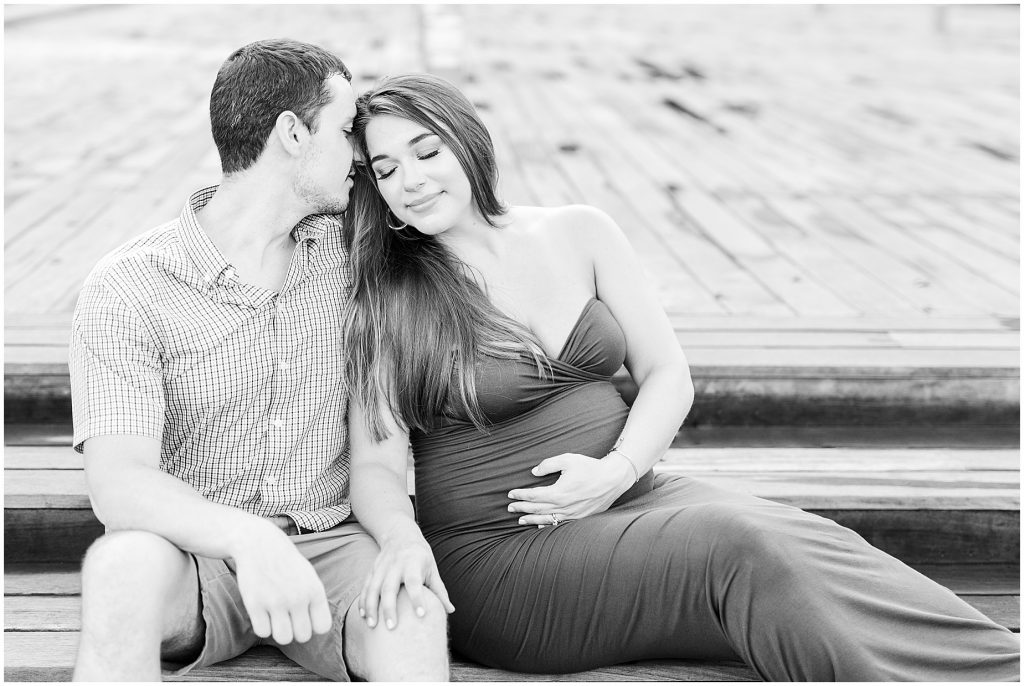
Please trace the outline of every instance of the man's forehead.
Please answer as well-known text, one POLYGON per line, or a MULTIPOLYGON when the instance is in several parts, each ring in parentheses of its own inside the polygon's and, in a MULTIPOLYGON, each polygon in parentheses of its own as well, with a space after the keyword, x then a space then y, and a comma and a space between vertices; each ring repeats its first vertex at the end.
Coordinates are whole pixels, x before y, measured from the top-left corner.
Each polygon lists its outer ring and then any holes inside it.
POLYGON ((355 92, 350 82, 342 74, 337 74, 328 79, 333 95, 332 101, 336 102, 344 106, 346 110, 350 110, 354 115, 355 111, 355 92))

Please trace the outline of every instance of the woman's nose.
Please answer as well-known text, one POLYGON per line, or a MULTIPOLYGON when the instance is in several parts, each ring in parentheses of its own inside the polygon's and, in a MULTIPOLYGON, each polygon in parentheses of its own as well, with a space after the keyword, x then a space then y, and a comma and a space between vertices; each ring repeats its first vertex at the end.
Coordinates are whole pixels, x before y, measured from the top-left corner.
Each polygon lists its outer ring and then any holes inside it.
POLYGON ((403 181, 404 187, 406 191, 415 191, 422 187, 425 183, 425 178, 417 164, 411 164, 404 175, 403 181))

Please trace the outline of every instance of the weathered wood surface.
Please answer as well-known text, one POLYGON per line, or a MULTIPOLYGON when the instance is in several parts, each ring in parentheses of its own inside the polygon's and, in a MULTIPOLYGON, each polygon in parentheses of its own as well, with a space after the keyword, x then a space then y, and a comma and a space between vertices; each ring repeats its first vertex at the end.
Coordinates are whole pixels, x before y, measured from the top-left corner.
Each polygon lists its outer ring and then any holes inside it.
MULTIPOLYGON (((965 427, 943 426, 900 426, 896 427, 862 426, 684 426, 673 441, 673 448, 704 447, 737 448, 874 448, 897 449, 1018 449, 1020 445, 1019 426, 971 426, 965 427)), ((47 446, 70 447, 72 440, 72 426, 66 421, 50 424, 4 424, 4 443, 8 446, 47 446)))
MULTIPOLYGON (((921 573, 962 596, 1020 595, 1020 570, 1018 565, 1008 564, 933 564, 912 565, 921 573)), ((78 596, 81 591, 80 567, 78 563, 65 562, 44 564, 6 564, 4 571, 4 596, 78 596)))
MULTIPOLYGON (((487 668, 455 657, 451 665, 451 680, 468 682, 495 681, 529 682, 538 681, 757 681, 753 672, 740 663, 670 660, 646 661, 602 668, 586 672, 558 675, 517 673, 487 668)), ((70 681, 78 639, 78 632, 45 632, 28 631, 6 633, 4 643, 4 681, 70 681)), ((167 679, 173 681, 224 682, 241 681, 325 681, 287 659, 275 647, 259 646, 236 658, 213 666, 195 670, 184 677, 167 679)))
MULTIPOLYGON (((706 448, 669 449, 664 459, 655 466, 656 472, 688 476, 725 488, 810 509, 950 509, 1019 511, 1019 450, 909 450, 706 448)), ((68 447, 5 447, 5 509, 89 509, 81 456, 68 447)))
MULTIPOLYGON (((37 568, 5 573, 5 679, 9 681, 63 681, 69 679, 80 627, 80 598, 67 592, 77 585, 77 572, 67 571, 55 573, 37 568), (39 591, 47 588, 54 590, 52 595, 20 595, 17 590, 39 591)), ((739 663, 665 660, 654 660, 607 667, 579 673, 560 675, 525 674, 486 668, 455 657, 452 663, 452 680, 459 681, 681 681, 753 680, 754 674, 739 663)), ((258 647, 231 661, 197 671, 184 680, 211 681, 252 680, 257 673, 263 681, 319 680, 285 658, 273 648, 258 647)), ((1007 587, 1003 593, 977 594, 961 594, 962 598, 984 614, 1014 631, 1019 631, 1019 592, 1013 592, 1004 567, 988 572, 1007 587)), ((985 575, 985 567, 971 571, 985 575)))
MULTIPOLYGON (((687 447, 670 450, 656 468, 658 472, 680 474, 712 483, 728 490, 744 492, 800 507, 834 520, 862 534, 870 543, 908 562, 1007 562, 1019 560, 1019 448, 895 449, 878 447, 838 448, 687 447)), ((91 510, 85 486, 81 457, 68 446, 7 446, 5 450, 5 553, 8 560, 23 562, 52 562, 78 558, 103 530, 91 510)), ((415 492, 410 472, 410 494, 415 492)))
MULTIPOLYGON (((219 169, 206 122, 205 102, 216 67, 235 47, 260 36, 285 34, 326 45, 347 60, 360 90, 382 75, 432 68, 457 80, 480 110, 496 141, 503 194, 516 203, 591 203, 608 211, 623 227, 647 268, 696 369, 751 368, 1019 369, 1019 42, 1016 7, 956 7, 947 32, 932 31, 931 7, 688 6, 305 6, 298 12, 278 6, 124 6, 89 11, 33 13, 30 20, 12 19, 5 36, 5 225, 6 365, 40 373, 64 373, 66 327, 79 285, 99 257, 129 237, 176 215, 189 190, 216 181, 219 169), (893 45, 902 47, 898 65, 891 60, 893 45)), ((1003 378, 1013 397, 1020 384, 1003 378)))

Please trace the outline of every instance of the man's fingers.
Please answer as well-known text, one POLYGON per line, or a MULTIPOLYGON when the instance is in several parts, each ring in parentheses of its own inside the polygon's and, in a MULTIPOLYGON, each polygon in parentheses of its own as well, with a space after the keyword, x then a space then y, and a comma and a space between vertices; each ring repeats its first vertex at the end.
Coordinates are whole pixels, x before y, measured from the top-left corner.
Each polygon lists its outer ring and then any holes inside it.
POLYGON ((291 627, 294 640, 299 643, 304 643, 310 640, 312 636, 312 629, 311 620, 309 612, 309 606, 296 607, 289 613, 291 622, 291 627))
POLYGON ((272 632, 271 620, 269 614, 263 610, 252 611, 247 608, 254 633, 261 638, 267 638, 271 636, 272 632))
POLYGON ((311 604, 309 613, 311 622, 312 631, 317 634, 324 634, 328 632, 332 625, 332 616, 330 608, 325 595, 318 598, 311 604))
POLYGON ((270 618, 272 629, 272 636, 274 641, 279 644, 284 645, 291 643, 293 638, 291 619, 290 614, 283 610, 276 610, 271 612, 270 618))

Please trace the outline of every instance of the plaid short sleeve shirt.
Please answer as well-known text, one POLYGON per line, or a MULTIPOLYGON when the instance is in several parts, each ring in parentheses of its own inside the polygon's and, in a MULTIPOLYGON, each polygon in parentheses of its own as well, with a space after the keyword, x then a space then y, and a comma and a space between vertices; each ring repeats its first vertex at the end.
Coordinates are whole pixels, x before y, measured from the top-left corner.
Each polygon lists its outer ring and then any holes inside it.
POLYGON ((70 354, 75 449, 80 451, 88 437, 127 433, 161 440, 161 469, 185 481, 211 501, 238 507, 259 516, 287 515, 304 528, 324 531, 350 515, 348 496, 349 468, 346 416, 348 395, 343 373, 343 312, 352 278, 339 220, 329 216, 308 216, 292 230, 296 245, 284 286, 276 293, 242 282, 195 219, 217 189, 213 187, 193 193, 178 219, 150 231, 106 256, 88 277, 74 313, 70 354))

